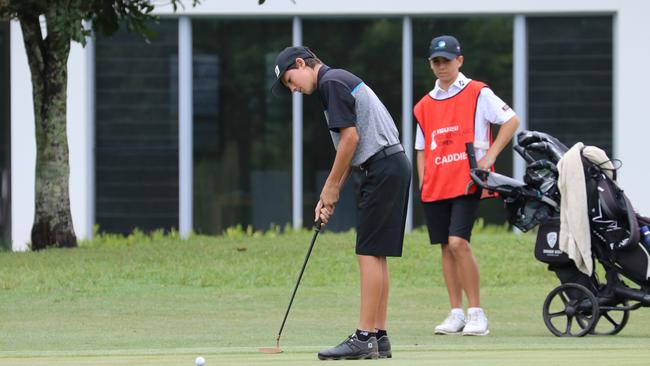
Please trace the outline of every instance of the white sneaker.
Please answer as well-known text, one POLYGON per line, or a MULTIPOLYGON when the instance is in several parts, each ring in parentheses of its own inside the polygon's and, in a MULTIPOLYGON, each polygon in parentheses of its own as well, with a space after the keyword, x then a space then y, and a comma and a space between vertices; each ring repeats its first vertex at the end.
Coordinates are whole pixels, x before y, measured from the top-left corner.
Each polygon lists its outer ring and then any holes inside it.
POLYGON ((460 334, 463 329, 464 329, 465 325, 465 320, 452 312, 450 312, 448 316, 442 323, 435 327, 434 334, 449 335, 460 334))
POLYGON ((488 323, 488 319, 483 311, 479 311, 472 313, 468 313, 468 320, 462 332, 462 336, 484 336, 489 334, 488 323))

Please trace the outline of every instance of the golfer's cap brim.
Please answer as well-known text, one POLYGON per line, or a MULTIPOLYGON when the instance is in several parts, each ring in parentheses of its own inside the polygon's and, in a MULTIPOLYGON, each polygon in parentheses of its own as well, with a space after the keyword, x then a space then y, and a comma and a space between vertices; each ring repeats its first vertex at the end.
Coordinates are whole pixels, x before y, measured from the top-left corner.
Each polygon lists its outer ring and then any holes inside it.
POLYGON ((437 51, 439 52, 435 52, 429 56, 429 60, 431 60, 435 58, 436 57, 442 57, 448 60, 453 60, 459 56, 461 55, 443 51, 437 51))
POLYGON ((277 97, 283 97, 291 94, 290 90, 282 83, 282 78, 284 73, 282 73, 275 81, 272 86, 271 89, 272 94, 277 97))

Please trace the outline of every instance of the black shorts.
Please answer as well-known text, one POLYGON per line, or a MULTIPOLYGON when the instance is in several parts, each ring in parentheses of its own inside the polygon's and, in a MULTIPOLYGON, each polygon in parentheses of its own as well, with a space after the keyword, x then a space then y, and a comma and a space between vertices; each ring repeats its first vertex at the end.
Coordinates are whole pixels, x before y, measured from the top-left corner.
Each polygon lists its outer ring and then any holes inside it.
POLYGON ((411 176, 411 164, 403 151, 370 163, 362 169, 354 169, 360 181, 357 193, 357 227, 356 254, 360 255, 400 257, 402 252, 411 176))
POLYGON ((431 244, 448 243, 448 236, 454 236, 460 237, 470 242, 471 234, 476 215, 477 210, 480 200, 480 193, 432 202, 423 202, 424 209, 427 227, 431 244))

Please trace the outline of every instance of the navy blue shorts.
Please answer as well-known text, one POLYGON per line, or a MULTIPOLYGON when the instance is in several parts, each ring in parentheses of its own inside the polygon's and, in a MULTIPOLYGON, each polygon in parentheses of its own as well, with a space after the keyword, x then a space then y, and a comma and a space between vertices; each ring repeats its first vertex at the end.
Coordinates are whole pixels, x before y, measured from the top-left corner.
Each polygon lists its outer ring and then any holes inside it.
POLYGON ((454 198, 432 202, 423 202, 425 217, 431 244, 447 244, 449 236, 461 237, 469 242, 471 238, 471 234, 477 211, 480 201, 480 191, 477 194, 462 196, 454 198))
POLYGON ((378 160, 373 162, 361 169, 354 170, 360 182, 357 194, 357 227, 356 254, 360 255, 401 257, 402 252, 411 178, 411 164, 403 151, 378 160))

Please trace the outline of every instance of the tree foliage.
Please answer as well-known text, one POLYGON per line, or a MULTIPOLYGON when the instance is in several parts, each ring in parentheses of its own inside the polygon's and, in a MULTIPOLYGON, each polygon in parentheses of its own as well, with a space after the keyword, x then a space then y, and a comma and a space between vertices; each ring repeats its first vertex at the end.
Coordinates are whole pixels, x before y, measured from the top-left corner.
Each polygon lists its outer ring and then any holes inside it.
MULTIPOLYGON (((179 7, 184 6, 181 0, 155 1, 148 0, 0 0, 0 17, 12 19, 16 18, 21 20, 27 17, 38 17, 44 14, 49 27, 55 32, 59 34, 58 38, 63 40, 67 39, 75 41, 85 45, 87 37, 91 35, 91 31, 100 32, 109 36, 113 34, 123 25, 130 31, 148 37, 152 35, 147 24, 157 18, 152 13, 156 6, 172 6, 175 12, 179 7), (83 21, 92 21, 92 29, 84 28, 83 21), (53 13, 54 8, 57 12, 53 13)), ((192 0, 192 6, 198 4, 201 0, 192 0)))

